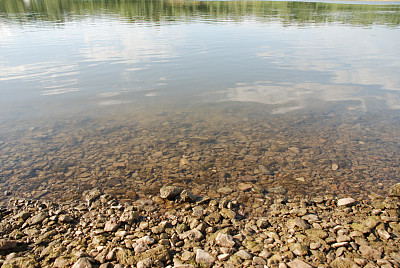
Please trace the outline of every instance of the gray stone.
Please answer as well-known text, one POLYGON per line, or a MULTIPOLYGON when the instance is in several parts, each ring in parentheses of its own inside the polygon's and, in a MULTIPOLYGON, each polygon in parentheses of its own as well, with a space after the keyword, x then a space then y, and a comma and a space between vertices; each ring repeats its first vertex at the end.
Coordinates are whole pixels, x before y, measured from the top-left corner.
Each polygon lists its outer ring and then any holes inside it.
POLYGON ((113 220, 110 220, 106 222, 104 229, 104 231, 109 232, 113 232, 117 230, 119 226, 119 224, 113 220))
POLYGON ((145 236, 141 238, 136 241, 137 244, 151 245, 155 243, 155 239, 149 236, 145 236))
POLYGON ((238 257, 244 260, 248 260, 252 259, 252 255, 246 251, 244 250, 239 250, 236 254, 238 257))
POLYGON ((139 213, 135 211, 124 211, 120 217, 120 222, 131 224, 135 221, 137 221, 140 217, 139 213))
POLYGON ((202 264, 200 265, 211 266, 215 261, 215 257, 214 257, 208 253, 201 249, 197 249, 196 254, 196 259, 195 259, 197 263, 202 264))
POLYGON ((33 225, 39 224, 40 223, 49 216, 48 215, 48 214, 43 212, 39 212, 39 213, 32 217, 27 220, 28 225, 32 226, 33 225))
POLYGON ((182 191, 183 190, 179 187, 175 186, 165 186, 160 189, 160 197, 166 199, 175 199, 182 191))
POLYGON ((216 238, 216 242, 219 246, 224 247, 230 248, 234 247, 235 243, 232 236, 227 234, 219 233, 218 234, 216 238))
POLYGON ((193 229, 185 232, 181 234, 179 234, 179 239, 183 240, 186 239, 197 241, 202 241, 200 240, 204 239, 204 235, 198 230, 197 229, 193 229))

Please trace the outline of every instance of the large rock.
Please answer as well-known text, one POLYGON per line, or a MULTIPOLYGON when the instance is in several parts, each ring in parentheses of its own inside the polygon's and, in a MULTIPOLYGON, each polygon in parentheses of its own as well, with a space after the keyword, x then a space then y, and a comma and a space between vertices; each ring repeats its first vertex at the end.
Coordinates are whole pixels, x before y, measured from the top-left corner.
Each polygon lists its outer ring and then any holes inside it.
POLYGON ((160 189, 160 197, 165 199, 169 199, 171 200, 176 198, 182 191, 183 190, 179 187, 175 186, 165 186, 160 189))
POLYGON ((389 190, 389 196, 396 197, 400 197, 400 183, 396 183, 398 184, 394 184, 389 190))

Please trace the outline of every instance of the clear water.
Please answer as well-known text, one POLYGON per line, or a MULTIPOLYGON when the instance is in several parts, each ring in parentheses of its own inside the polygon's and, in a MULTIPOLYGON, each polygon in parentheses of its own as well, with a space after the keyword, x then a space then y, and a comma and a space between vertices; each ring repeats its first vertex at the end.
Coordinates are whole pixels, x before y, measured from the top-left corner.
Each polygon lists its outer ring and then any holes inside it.
POLYGON ((356 192, 378 192, 397 180, 398 140, 398 114, 400 107, 400 4, 396 2, 356 2, 216 1, 105 1, 51 0, 27 1, 5 0, 0 2, 0 110, 1 188, 29 197, 48 197, 67 190, 77 193, 85 188, 97 187, 111 189, 126 198, 127 186, 139 197, 143 194, 136 185, 145 185, 150 193, 164 183, 181 183, 204 194, 252 175, 254 184, 263 189, 273 185, 330 192, 331 178, 357 184, 340 187, 333 194, 356 192), (315 169, 295 164, 305 159, 319 159, 315 169), (215 176, 220 179, 203 189, 201 180, 215 176), (182 157, 198 161, 200 166, 179 164, 182 157), (334 172, 329 166, 340 161, 347 163, 334 172), (375 168, 366 160, 376 156, 380 164, 375 168), (305 177, 309 184, 299 187, 297 177, 305 177), (271 173, 260 172, 260 165, 272 169, 271 173), (257 157, 243 166, 247 155, 257 157), (145 164, 155 165, 149 174, 145 164), (153 155, 161 151, 163 161, 153 155), (203 138, 210 143, 201 143, 197 137, 203 138), (280 145, 284 149, 275 150, 274 144, 280 145), (279 165, 286 165, 285 170, 279 170, 279 165), (115 162, 124 163, 120 168, 115 162), (118 183, 108 183, 116 179, 118 183))

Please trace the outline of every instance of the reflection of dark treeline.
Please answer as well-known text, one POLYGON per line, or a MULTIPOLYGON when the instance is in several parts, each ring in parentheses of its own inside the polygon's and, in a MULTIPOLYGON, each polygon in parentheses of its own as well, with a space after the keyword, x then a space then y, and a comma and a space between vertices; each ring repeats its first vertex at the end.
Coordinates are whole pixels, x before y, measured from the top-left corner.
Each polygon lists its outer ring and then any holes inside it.
POLYGON ((53 22, 60 22, 83 19, 88 16, 96 16, 115 14, 127 21, 132 23, 141 22, 179 21, 202 20, 235 20, 239 21, 250 16, 254 19, 265 21, 278 18, 285 24, 293 24, 300 25, 304 24, 334 22, 367 25, 375 24, 395 26, 400 25, 400 5, 374 5, 317 3, 295 2, 245 1, 171 1, 149 0, 20 0, 1 0, 0 5, 0 17, 17 20, 22 23, 34 21, 53 22))

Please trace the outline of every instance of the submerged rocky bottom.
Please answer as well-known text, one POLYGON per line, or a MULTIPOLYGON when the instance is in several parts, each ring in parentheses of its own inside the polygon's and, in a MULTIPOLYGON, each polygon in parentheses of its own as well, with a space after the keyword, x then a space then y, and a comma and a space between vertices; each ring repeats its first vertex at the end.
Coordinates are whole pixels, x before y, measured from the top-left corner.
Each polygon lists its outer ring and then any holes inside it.
POLYGON ((140 199, 132 203, 124 203, 97 189, 85 191, 80 201, 60 203, 11 198, 7 207, 1 209, 0 238, 0 252, 2 267, 210 267, 396 267, 400 267, 400 224, 399 220, 400 196, 400 184, 396 184, 387 193, 388 197, 373 195, 364 199, 342 198, 338 199, 331 196, 323 196, 312 198, 288 198, 282 195, 273 195, 258 201, 262 202, 258 216, 246 212, 246 207, 236 200, 196 196, 188 190, 173 186, 165 186, 160 189, 160 194, 150 199, 140 199))
MULTIPOLYGON (((373 193, 385 194, 390 186, 400 181, 400 117, 394 112, 365 113, 348 104, 332 109, 327 105, 319 111, 282 114, 272 114, 265 106, 220 103, 186 107, 179 109, 167 107, 89 118, 72 117, 68 119, 18 122, 0 125, 0 191, 7 191, 15 196, 30 199, 61 201, 70 201, 80 197, 83 191, 96 187, 120 200, 137 200, 156 195, 162 186, 168 184, 190 189, 197 195, 236 200, 249 206, 257 204, 256 198, 262 198, 266 194, 284 194, 289 197, 301 196, 310 198, 322 195, 364 197, 373 193), (254 195, 245 195, 239 185, 249 185, 254 195)), ((0 203, 7 198, 0 196, 0 203)))

